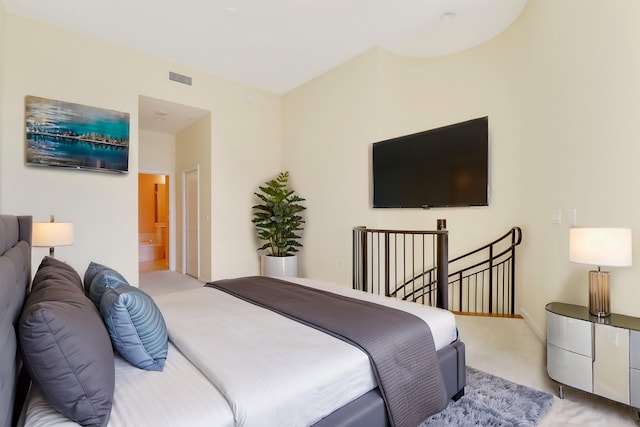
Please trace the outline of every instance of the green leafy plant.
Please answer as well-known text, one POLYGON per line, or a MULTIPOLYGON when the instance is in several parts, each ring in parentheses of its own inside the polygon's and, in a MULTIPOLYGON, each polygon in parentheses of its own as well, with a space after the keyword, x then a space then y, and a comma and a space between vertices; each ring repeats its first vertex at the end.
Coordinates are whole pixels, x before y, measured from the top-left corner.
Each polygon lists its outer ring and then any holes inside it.
POLYGON ((296 195, 293 190, 289 189, 288 184, 289 172, 281 172, 276 179, 267 181, 260 188, 260 192, 253 193, 263 202, 252 207, 254 213, 252 221, 256 227, 258 238, 266 243, 257 250, 268 250, 268 255, 280 257, 294 255, 302 245, 299 241, 303 229, 302 225, 305 221, 299 214, 307 208, 298 203, 306 200, 296 195))

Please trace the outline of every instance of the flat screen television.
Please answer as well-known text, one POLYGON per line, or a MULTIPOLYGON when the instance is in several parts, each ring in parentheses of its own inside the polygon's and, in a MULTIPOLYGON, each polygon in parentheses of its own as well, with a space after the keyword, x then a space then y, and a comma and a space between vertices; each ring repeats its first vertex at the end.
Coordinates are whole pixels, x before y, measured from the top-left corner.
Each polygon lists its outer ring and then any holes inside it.
POLYGON ((373 208, 426 208, 449 207, 488 206, 488 116, 480 118, 374 143, 372 147, 372 175, 373 208))

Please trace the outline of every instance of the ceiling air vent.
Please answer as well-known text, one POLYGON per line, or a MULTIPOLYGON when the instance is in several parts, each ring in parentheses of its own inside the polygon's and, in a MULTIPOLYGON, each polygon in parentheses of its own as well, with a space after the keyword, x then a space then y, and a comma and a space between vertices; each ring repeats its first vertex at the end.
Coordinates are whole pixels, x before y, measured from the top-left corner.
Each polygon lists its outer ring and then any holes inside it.
POLYGON ((169 72, 169 79, 173 81, 177 82, 191 86, 192 84, 192 78, 188 76, 179 74, 174 72, 169 72))

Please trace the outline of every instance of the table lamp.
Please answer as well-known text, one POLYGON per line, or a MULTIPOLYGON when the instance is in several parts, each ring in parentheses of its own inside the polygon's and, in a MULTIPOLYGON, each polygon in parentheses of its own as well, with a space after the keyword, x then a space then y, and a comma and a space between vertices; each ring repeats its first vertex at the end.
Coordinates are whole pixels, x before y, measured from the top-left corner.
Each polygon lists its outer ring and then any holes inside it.
POLYGON ((603 228, 577 227, 570 229, 569 248, 569 258, 571 262, 595 265, 598 269, 589 271, 589 312, 593 315, 600 317, 610 316, 609 279, 609 272, 600 270, 604 266, 615 267, 632 265, 632 233, 630 228, 603 228))
POLYGON ((55 222, 52 214, 49 222, 33 222, 32 239, 32 246, 37 247, 50 247, 49 255, 54 257, 54 248, 57 246, 61 246, 72 245, 74 241, 74 224, 67 222, 55 222))

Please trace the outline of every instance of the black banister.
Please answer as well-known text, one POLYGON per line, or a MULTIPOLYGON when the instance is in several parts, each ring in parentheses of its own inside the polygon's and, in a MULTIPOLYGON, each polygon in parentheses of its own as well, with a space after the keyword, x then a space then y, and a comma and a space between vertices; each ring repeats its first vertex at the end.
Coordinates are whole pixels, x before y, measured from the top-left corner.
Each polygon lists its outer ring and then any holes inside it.
MULTIPOLYGON (((440 302, 447 304, 448 284, 447 278, 448 252, 447 230, 443 228, 435 231, 413 230, 395 230, 373 229, 356 226, 353 230, 354 236, 353 240, 358 249, 354 249, 353 276, 353 288, 358 289, 367 289, 371 292, 384 294, 397 297, 399 289, 398 282, 403 283, 404 279, 397 276, 407 274, 416 275, 415 268, 421 264, 416 264, 418 251, 423 258, 422 269, 426 264, 425 259, 436 264, 433 268, 441 274, 440 280, 430 279, 422 286, 422 290, 428 288, 424 293, 435 294, 436 299, 439 294, 446 298, 440 302), (426 250, 417 250, 414 240, 422 239, 422 248, 429 247, 434 250, 437 248, 438 254, 428 255, 426 250), (410 249, 404 236, 400 248, 398 241, 398 234, 412 236, 410 249), (431 238, 434 243, 430 246, 424 243, 424 238, 431 238), (402 262, 402 269, 397 268, 398 262, 402 262), (408 266, 412 271, 405 271, 408 266), (391 238, 395 240, 391 246, 391 238)), ((442 222, 441 228, 447 223, 442 222)), ((406 289, 401 290, 405 293, 406 289)))
MULTIPOLYGON (((438 284, 447 284, 443 286, 438 286, 436 298, 438 308, 439 307, 448 307, 448 262, 443 262, 442 264, 438 263, 437 268, 437 278, 438 284)), ((437 260, 448 260, 448 233, 437 234, 437 260)), ((438 231, 446 230, 446 220, 440 218, 437 223, 438 231)))
POLYGON ((487 245, 450 260, 450 265, 455 263, 459 265, 466 261, 471 264, 457 268, 455 272, 450 275, 450 284, 460 292, 458 306, 450 308, 459 311, 506 314, 515 314, 515 247, 521 243, 522 233, 520 227, 512 227, 507 233, 487 245), (469 300, 466 309, 463 304, 462 295, 465 291, 469 299, 474 301, 473 309, 469 300), (477 259, 485 249, 488 254, 484 260, 475 262, 471 259, 477 259), (488 287, 485 295, 485 276, 488 280, 488 287), (506 249, 497 250, 500 244, 503 248, 505 244, 509 245, 506 249), (484 300, 483 295, 487 296, 486 306, 484 300), (507 274, 508 270, 512 274, 507 274))
POLYGON ((352 284, 353 289, 363 290, 361 291, 369 292, 368 279, 368 272, 367 251, 368 247, 367 238, 368 234, 364 225, 359 227, 355 227, 352 232, 352 284))
POLYGON ((493 244, 489 248, 489 267, 488 271, 489 277, 489 288, 488 307, 489 313, 493 313, 493 267, 494 267, 493 263, 494 259, 493 250, 493 244))
POLYGON ((389 233, 384 233, 384 274, 385 292, 385 296, 390 296, 390 255, 389 248, 390 250, 389 241, 389 233))
MULTIPOLYGON (((522 237, 522 230, 518 227, 514 227, 516 228, 512 228, 511 239, 512 242, 511 247, 512 254, 511 255, 512 262, 511 263, 511 281, 515 284, 515 247, 521 243, 522 237)), ((512 311, 515 312, 515 292, 512 291, 511 296, 511 303, 512 311)))
POLYGON ((354 228, 354 238, 353 287, 400 298, 448 308, 455 311, 464 312, 511 314, 515 313, 515 247, 521 243, 522 233, 520 227, 514 227, 506 234, 491 243, 448 261, 448 233, 445 220, 439 220, 435 231, 390 230, 370 229, 363 227, 354 228), (431 239, 432 245, 427 244, 427 238, 431 239), (450 273, 454 265, 460 266, 450 273))

